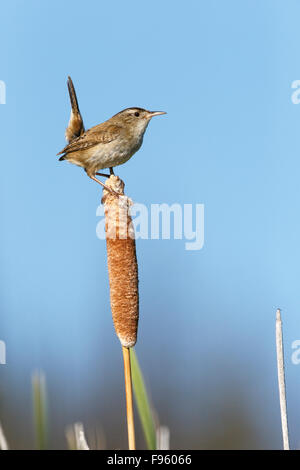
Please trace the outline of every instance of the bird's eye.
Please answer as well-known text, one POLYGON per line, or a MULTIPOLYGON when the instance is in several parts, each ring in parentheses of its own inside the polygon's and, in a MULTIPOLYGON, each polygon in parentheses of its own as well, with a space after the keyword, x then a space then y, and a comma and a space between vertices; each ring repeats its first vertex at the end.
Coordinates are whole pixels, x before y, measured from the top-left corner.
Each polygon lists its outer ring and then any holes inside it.
POLYGON ((139 112, 135 112, 134 115, 137 117, 139 117, 140 113, 139 112))

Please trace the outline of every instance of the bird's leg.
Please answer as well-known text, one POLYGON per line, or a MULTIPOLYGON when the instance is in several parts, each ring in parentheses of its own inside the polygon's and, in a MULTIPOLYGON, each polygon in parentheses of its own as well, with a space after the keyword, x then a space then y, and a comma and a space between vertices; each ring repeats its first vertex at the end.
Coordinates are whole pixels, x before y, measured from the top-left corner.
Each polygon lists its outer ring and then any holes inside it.
POLYGON ((99 184, 103 186, 106 190, 110 192, 114 195, 118 197, 118 196, 122 195, 118 193, 109 187, 108 187, 94 176, 92 175, 88 175, 91 179, 95 181, 99 184))
POLYGON ((111 175, 115 175, 114 172, 113 167, 111 167, 109 168, 110 172, 110 175, 103 173, 98 173, 97 171, 96 175, 102 176, 104 177, 108 177, 108 179, 111 175))

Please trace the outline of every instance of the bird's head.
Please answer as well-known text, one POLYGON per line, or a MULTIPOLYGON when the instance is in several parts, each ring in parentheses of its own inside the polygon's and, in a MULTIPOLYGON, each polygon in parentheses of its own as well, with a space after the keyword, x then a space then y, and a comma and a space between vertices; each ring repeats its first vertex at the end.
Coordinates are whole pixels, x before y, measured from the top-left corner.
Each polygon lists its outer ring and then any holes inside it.
POLYGON ((162 111, 151 111, 136 107, 131 108, 127 108, 121 111, 112 118, 117 122, 121 123, 129 127, 132 133, 140 134, 144 133, 152 117, 164 114, 167 114, 162 111))

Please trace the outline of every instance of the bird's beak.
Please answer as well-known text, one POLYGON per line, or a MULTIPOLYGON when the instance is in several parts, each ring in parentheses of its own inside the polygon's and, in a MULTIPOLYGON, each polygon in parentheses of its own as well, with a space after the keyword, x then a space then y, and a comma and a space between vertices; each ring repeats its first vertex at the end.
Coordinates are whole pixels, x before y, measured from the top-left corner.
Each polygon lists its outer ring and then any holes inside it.
POLYGON ((151 112, 150 110, 149 114, 149 118, 151 118, 155 116, 166 114, 168 113, 161 111, 153 111, 151 112))

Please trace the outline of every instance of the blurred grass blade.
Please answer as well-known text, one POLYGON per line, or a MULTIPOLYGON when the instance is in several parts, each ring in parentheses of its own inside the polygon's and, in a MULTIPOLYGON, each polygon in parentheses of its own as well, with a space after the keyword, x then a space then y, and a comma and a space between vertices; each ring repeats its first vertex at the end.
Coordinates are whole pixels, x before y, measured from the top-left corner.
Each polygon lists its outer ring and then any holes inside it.
POLYGON ((156 437, 157 449, 155 450, 170 450, 170 431, 168 427, 166 426, 159 426, 156 430, 156 437))
POLYGON ((9 450, 9 447, 5 436, 2 428, 1 423, 0 424, 0 450, 9 450))
POLYGON ((83 424, 80 422, 78 422, 68 427, 66 431, 66 436, 68 444, 69 449, 72 450, 89 450, 85 435, 84 430, 83 424))
POLYGON ((131 364, 132 380, 135 398, 146 442, 147 446, 149 450, 156 450, 156 433, 153 416, 151 411, 151 407, 149 401, 141 370, 138 362, 136 354, 133 348, 130 348, 131 364))
POLYGON ((279 388, 280 408, 281 415, 282 431, 284 450, 290 450, 289 439, 288 421, 287 410, 286 391, 285 378, 284 355, 283 344, 282 321, 281 317, 281 313, 280 309, 277 309, 276 314, 276 345, 277 357, 278 379, 279 388))
POLYGON ((32 376, 33 405, 35 434, 36 440, 36 445, 39 450, 43 450, 46 449, 47 443, 47 427, 46 404, 46 390, 45 377, 42 371, 36 371, 32 376))
POLYGON ((69 450, 77 450, 76 443, 74 428, 74 425, 70 425, 66 427, 65 434, 69 450))

